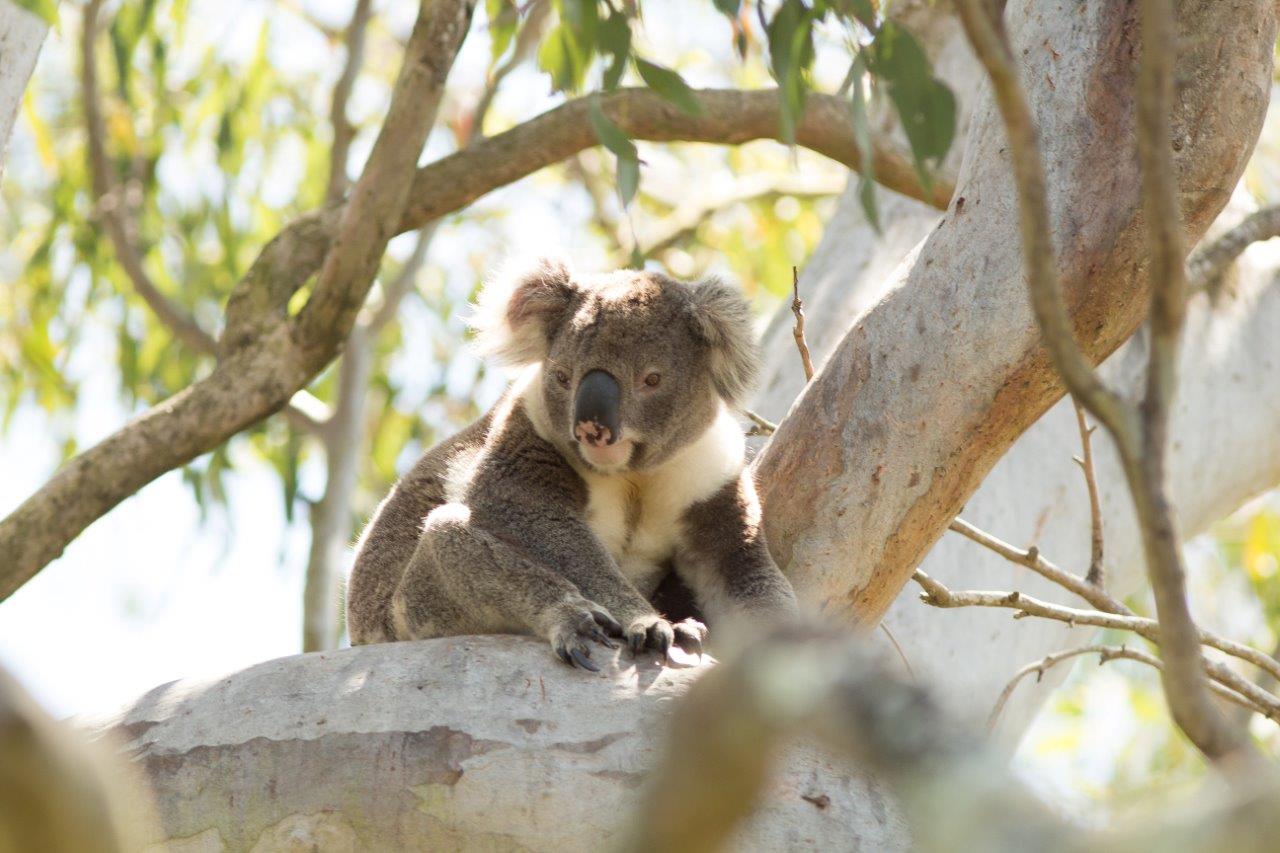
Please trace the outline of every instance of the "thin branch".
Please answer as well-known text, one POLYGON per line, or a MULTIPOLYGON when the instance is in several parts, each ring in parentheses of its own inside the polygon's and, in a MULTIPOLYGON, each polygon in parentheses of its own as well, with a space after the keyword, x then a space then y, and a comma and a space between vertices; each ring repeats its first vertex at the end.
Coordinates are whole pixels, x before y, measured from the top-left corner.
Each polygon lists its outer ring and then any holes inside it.
POLYGON ((1103 563, 1104 547, 1103 524, 1091 440, 1096 427, 1088 424, 1083 406, 1073 398, 1073 402, 1082 444, 1082 456, 1072 458, 1081 467, 1085 481, 1089 500, 1091 524, 1091 553, 1090 563, 1085 579, 1092 587, 1105 588, 1105 569, 1103 563))
POLYGON ((547 0, 532 0, 525 11, 526 20, 517 33, 514 47, 505 61, 492 71, 473 111, 466 142, 470 143, 484 137, 483 125, 502 82, 512 71, 529 58, 536 47, 550 17, 551 3, 547 0))
POLYGON ((739 411, 753 423, 753 427, 746 433, 749 436, 765 436, 772 435, 777 429, 777 424, 768 420, 751 410, 743 408, 739 411))
POLYGON ((1221 236, 1196 249, 1191 255, 1187 263, 1188 290, 1193 293, 1203 290, 1216 294, 1227 268, 1253 243, 1280 237, 1280 205, 1258 210, 1221 236))
POLYGON ((799 294, 799 288, 798 269, 793 266, 793 299, 791 305, 791 310, 795 317, 795 324, 793 330, 793 335, 801 360, 807 382, 813 379, 814 369, 805 335, 805 319, 802 301, 799 294))
POLYGON ((1185 247, 1177 182, 1173 161, 1171 116, 1174 108, 1174 66, 1177 53, 1177 15, 1173 0, 1142 0, 1138 3, 1142 48, 1137 78, 1137 138, 1148 246, 1151 303, 1147 390, 1141 409, 1143 445, 1139 454, 1132 445, 1122 444, 1121 453, 1143 536, 1147 567, 1160 626, 1160 650, 1164 665, 1162 681, 1172 715, 1189 738, 1211 759, 1219 760, 1234 753, 1252 751, 1250 741, 1211 703, 1201 662, 1201 633, 1194 622, 1187 598, 1181 540, 1176 529, 1166 476, 1170 408, 1177 390, 1178 353, 1186 309, 1185 247))
POLYGON ((1043 577, 1073 593, 1100 611, 1120 615, 1133 616, 1133 612, 1120 601, 1107 593, 1103 588, 1092 584, 1046 559, 1035 546, 1022 550, 980 529, 961 518, 957 518, 949 524, 949 529, 964 536, 1012 562, 1030 569, 1043 577))
POLYGON ((200 354, 214 354, 217 342, 193 318, 164 295, 146 272, 127 207, 125 188, 117 183, 105 146, 106 135, 98 86, 95 44, 99 28, 97 19, 103 0, 91 0, 84 7, 81 41, 81 88, 86 125, 90 172, 96 212, 111 242, 117 258, 137 293, 166 328, 187 347, 200 354))
POLYGON ((1069 391, 1116 436, 1117 445, 1136 442, 1136 415, 1117 394, 1104 384, 1079 348, 1061 290, 1051 232, 1046 183, 1036 128, 1001 18, 986 0, 957 0, 956 9, 974 52, 990 77, 995 98, 1004 123, 1014 170, 1019 209, 1019 222, 1031 304, 1048 354, 1069 391))
MULTIPOLYGON (((702 225, 721 212, 739 205, 770 201, 781 197, 810 198, 824 198, 836 195, 844 188, 844 180, 833 181, 794 176, 743 175, 737 176, 731 190, 718 196, 706 197, 697 195, 684 204, 674 205, 673 210, 661 217, 658 228, 637 238, 638 252, 641 257, 650 258, 691 238, 702 225)), ((596 183, 583 173, 581 179, 599 209, 602 196, 596 183)), ((598 215, 597 220, 607 231, 609 223, 598 215)))
MULTIPOLYGON (((1161 623, 1154 619, 1072 608, 1046 602, 1020 592, 978 591, 952 591, 918 569, 912 577, 926 592, 920 597, 926 604, 946 609, 965 607, 986 607, 1016 610, 1015 619, 1030 616, 1058 621, 1073 626, 1083 625, 1133 632, 1159 645, 1161 638, 1161 623)), ((1280 677, 1280 663, 1263 652, 1198 628, 1198 645, 1205 645, 1252 664, 1268 672, 1274 677, 1280 677)))
POLYGON ((326 198, 327 202, 331 203, 343 198, 348 188, 347 167, 350 147, 355 135, 356 129, 347 118, 347 105, 362 63, 368 24, 371 18, 372 0, 357 0, 344 39, 346 60, 341 74, 333 89, 330 112, 330 120, 333 136, 330 158, 330 167, 326 198))
MULTIPOLYGON (((1145 664, 1159 670, 1163 668, 1161 661, 1154 656, 1142 651, 1131 649, 1125 646, 1088 645, 1052 653, 1037 661, 1029 664, 1018 670, 1001 692, 988 718, 988 731, 993 730, 1004 708, 1019 683, 1026 677, 1034 673, 1038 683, 1048 669, 1064 661, 1083 655, 1096 653, 1100 655, 1099 665, 1118 659, 1125 659, 1145 664)), ((1210 689, 1221 698, 1235 704, 1251 713, 1255 712, 1265 717, 1273 717, 1273 712, 1215 681, 1210 683, 1210 689)))

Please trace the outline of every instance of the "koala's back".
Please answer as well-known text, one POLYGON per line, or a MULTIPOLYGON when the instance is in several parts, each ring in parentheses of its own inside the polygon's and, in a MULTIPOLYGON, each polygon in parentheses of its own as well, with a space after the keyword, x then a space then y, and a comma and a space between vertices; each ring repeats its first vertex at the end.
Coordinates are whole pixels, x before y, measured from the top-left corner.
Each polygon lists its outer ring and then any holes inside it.
POLYGON ((448 476, 451 464, 460 456, 474 453, 483 447, 492 423, 495 407, 470 426, 426 452, 397 483, 372 516, 357 546, 357 555, 347 590, 348 631, 353 645, 390 641, 395 638, 390 611, 391 599, 418 543, 424 518, 435 508, 447 502, 448 476), (376 528, 379 534, 375 537, 368 535, 376 528))

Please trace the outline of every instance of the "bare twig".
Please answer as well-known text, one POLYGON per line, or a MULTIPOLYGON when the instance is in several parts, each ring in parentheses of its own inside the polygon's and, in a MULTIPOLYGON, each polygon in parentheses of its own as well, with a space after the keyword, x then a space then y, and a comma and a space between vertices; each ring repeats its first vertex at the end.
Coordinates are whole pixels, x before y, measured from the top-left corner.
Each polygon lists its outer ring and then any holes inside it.
POLYGON ((748 436, 763 436, 772 435, 777 429, 777 424, 769 421, 753 411, 744 408, 741 411, 743 415, 753 422, 753 427, 747 433, 748 436))
MULTIPOLYGON (((925 591, 921 598, 926 604, 946 609, 969 607, 987 607, 1015 610, 1015 619, 1031 616, 1062 622, 1072 627, 1084 625, 1132 632, 1159 645, 1160 638, 1160 622, 1142 617, 1112 614, 1094 610, 1084 610, 1048 603, 1019 592, 971 591, 953 591, 918 569, 912 577, 925 591)), ((1264 691, 1220 662, 1200 656, 1197 663, 1215 679, 1267 708, 1267 716, 1280 719, 1280 699, 1264 691)), ((1260 667, 1275 675, 1280 664, 1257 650, 1202 630, 1199 637, 1203 644, 1260 667)))
MULTIPOLYGON (((1161 661, 1154 656, 1142 651, 1131 649, 1125 646, 1089 645, 1052 653, 1037 661, 1029 664, 1017 671, 1000 694, 988 718, 988 729, 993 730, 1003 710, 1018 684, 1026 677, 1034 673, 1038 683, 1047 670, 1064 661, 1083 655, 1096 653, 1100 656, 1099 665, 1104 664, 1113 660, 1124 659, 1142 663, 1159 670, 1163 669, 1161 661)), ((1210 689, 1223 699, 1237 705, 1250 713, 1258 713, 1264 716, 1271 716, 1267 709, 1216 682, 1210 682, 1210 689)))
POLYGON ((1280 236, 1280 206, 1274 206, 1256 211, 1226 233, 1196 249, 1187 261, 1188 290, 1192 293, 1205 290, 1216 294, 1226 270, 1251 244, 1280 236))
POLYGON ((799 293, 798 269, 793 266, 793 299, 791 305, 791 309, 795 317, 795 324, 793 328, 793 335, 801 360, 807 382, 813 379, 814 369, 805 335, 805 319, 802 302, 799 293))
POLYGON ((489 74, 484 88, 472 112, 467 142, 483 139, 483 124, 503 81, 515 68, 528 59, 537 45, 549 19, 552 4, 547 0, 531 0, 524 11, 525 21, 517 33, 514 48, 506 60, 489 74))
POLYGON ((1103 589, 1061 568, 1045 558, 1035 546, 1022 550, 980 529, 961 518, 956 518, 949 526, 951 530, 961 534, 1012 562, 1030 569, 1081 598, 1095 608, 1104 612, 1122 615, 1134 615, 1130 609, 1103 589))
POLYGON ((1085 580, 1094 587, 1105 588, 1105 569, 1103 565, 1104 543, 1102 517, 1091 440, 1096 427, 1088 424, 1083 406, 1073 398, 1073 402, 1082 444, 1082 456, 1072 458, 1081 467, 1086 485, 1090 508, 1091 530, 1091 540, 1090 563, 1085 580))
POLYGON ((334 87, 331 100, 330 119, 333 136, 330 158, 330 170, 326 196, 327 202, 331 203, 343 198, 348 188, 347 166, 349 152, 356 130, 347 117, 347 104, 363 60, 366 32, 371 16, 372 0, 356 0, 355 7, 344 37, 346 58, 342 73, 334 87))

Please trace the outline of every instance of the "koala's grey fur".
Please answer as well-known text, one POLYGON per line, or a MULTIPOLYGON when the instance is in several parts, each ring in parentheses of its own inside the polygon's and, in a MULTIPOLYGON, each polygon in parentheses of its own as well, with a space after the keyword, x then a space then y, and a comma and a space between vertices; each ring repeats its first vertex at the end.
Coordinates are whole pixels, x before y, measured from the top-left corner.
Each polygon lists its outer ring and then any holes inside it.
POLYGON ((361 539, 348 593, 348 624, 353 644, 471 633, 528 632, 548 640, 562 660, 591 668, 590 640, 612 644, 606 635, 625 636, 633 648, 701 650, 706 628, 692 618, 672 625, 648 600, 670 568, 688 586, 707 619, 744 611, 760 617, 786 617, 797 611, 794 592, 767 552, 755 490, 743 464, 744 440, 731 410, 742 403, 757 375, 759 357, 748 306, 736 290, 714 279, 689 285, 655 273, 627 271, 591 276, 575 275, 562 263, 545 261, 485 289, 476 326, 487 350, 525 371, 498 403, 475 424, 427 452, 381 504, 361 539), (607 371, 621 388, 621 442, 602 449, 583 448, 575 438, 574 397, 582 376, 593 370, 607 371))

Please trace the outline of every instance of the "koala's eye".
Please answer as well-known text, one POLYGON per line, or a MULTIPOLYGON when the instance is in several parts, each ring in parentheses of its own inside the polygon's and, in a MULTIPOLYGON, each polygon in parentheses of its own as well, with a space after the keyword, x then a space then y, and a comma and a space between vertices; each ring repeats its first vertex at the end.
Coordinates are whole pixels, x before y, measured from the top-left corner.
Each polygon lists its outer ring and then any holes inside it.
POLYGON ((661 375, 656 372, 652 372, 644 377, 644 384, 651 388, 655 388, 661 383, 661 375))
POLYGON ((567 388, 569 385, 570 378, 567 372, 558 369, 555 373, 555 378, 560 385, 567 388))

